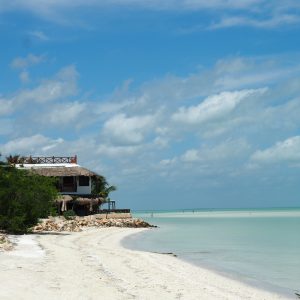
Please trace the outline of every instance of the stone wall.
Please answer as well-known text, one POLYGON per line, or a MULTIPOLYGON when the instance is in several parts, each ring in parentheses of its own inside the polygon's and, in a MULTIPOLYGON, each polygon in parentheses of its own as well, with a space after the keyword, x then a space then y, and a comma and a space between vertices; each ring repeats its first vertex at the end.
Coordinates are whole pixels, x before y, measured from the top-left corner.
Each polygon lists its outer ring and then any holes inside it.
POLYGON ((109 213, 103 214, 105 213, 92 215, 90 216, 93 217, 97 219, 128 219, 132 218, 132 217, 131 213, 120 213, 111 212, 109 213))

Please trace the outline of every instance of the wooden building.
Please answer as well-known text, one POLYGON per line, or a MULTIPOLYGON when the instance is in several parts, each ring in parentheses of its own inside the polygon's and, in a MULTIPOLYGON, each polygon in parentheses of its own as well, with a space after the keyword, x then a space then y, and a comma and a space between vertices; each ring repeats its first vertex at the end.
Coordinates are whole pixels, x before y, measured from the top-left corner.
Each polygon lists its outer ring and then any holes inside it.
POLYGON ((100 212, 100 207, 102 204, 107 203, 109 209, 101 210, 102 213, 116 212, 129 213, 130 209, 116 209, 115 202, 108 199, 101 198, 99 195, 92 195, 93 185, 93 179, 100 175, 80 166, 77 162, 77 155, 73 157, 39 157, 41 156, 33 157, 20 157, 14 165, 19 169, 24 169, 42 176, 55 177, 58 179, 57 184, 57 188, 61 196, 57 199, 58 211, 61 212, 72 209, 79 215, 86 215, 100 212))
POLYGON ((43 176, 54 177, 58 177, 58 191, 63 195, 88 196, 92 194, 92 178, 97 175, 97 174, 77 164, 77 156, 71 157, 30 157, 32 156, 20 158, 23 160, 18 164, 16 164, 16 168, 29 170, 35 173, 43 176))

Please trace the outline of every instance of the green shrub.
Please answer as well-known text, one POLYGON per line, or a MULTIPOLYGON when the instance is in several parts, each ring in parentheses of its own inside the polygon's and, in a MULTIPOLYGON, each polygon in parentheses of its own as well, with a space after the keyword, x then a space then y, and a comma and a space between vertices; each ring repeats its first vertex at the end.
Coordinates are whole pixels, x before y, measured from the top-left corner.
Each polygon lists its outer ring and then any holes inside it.
POLYGON ((74 211, 72 210, 68 210, 64 212, 63 215, 67 220, 74 219, 72 218, 76 216, 76 215, 74 211))
POLYGON ((54 186, 54 182, 51 178, 45 177, 30 173, 28 171, 22 170, 7 166, 0 166, 0 229, 12 233, 20 234, 29 232, 30 228, 38 223, 38 219, 47 217, 53 209, 54 200, 57 196, 57 192, 54 186))
POLYGON ((49 216, 50 216, 54 217, 59 216, 58 208, 56 204, 54 202, 53 205, 52 204, 49 210, 49 216))

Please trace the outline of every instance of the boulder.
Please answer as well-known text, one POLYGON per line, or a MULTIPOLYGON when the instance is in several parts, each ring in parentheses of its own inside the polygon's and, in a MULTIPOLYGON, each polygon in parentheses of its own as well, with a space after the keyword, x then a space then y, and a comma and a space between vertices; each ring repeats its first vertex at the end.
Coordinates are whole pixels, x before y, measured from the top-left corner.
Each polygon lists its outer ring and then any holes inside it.
POLYGON ((13 249, 13 245, 10 241, 7 235, 2 233, 0 233, 0 251, 8 251, 13 249))

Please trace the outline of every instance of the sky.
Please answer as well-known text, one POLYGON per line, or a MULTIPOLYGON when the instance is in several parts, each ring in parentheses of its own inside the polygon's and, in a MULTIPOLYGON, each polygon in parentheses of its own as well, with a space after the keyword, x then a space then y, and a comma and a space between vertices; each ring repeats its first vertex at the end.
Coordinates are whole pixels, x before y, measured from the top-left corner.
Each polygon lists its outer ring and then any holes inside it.
POLYGON ((119 189, 110 195, 119 208, 145 209, 281 207, 300 206, 300 2, 296 0, 163 0, 9 0, 0 0, 0 152, 3 157, 10 154, 50 156, 78 156, 79 164, 105 176, 109 182, 119 189))

